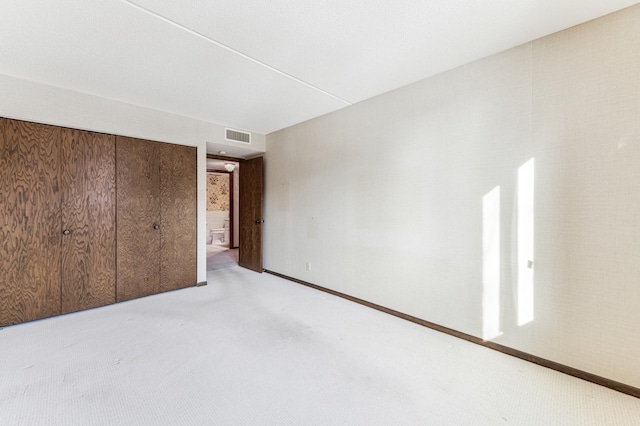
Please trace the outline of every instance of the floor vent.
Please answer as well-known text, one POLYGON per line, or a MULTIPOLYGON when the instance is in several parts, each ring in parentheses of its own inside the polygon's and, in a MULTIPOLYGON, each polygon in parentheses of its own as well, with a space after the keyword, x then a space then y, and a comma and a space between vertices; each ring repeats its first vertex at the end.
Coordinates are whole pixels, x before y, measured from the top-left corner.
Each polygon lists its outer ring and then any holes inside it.
POLYGON ((226 128, 226 137, 225 135, 226 140, 231 141, 244 143, 251 144, 251 134, 249 133, 236 130, 232 129, 226 128))

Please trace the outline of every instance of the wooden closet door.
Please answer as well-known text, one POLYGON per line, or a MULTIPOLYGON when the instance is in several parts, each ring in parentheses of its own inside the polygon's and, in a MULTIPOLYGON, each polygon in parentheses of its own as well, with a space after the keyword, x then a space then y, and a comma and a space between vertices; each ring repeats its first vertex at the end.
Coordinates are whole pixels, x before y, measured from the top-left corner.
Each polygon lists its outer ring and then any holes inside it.
POLYGON ((168 144, 163 143, 160 150, 161 214, 161 291, 168 291, 193 286, 197 283, 197 176, 196 172, 197 166, 196 148, 192 147, 168 144))
POLYGON ((117 136, 116 140, 117 248, 117 301, 123 301, 160 292, 160 190, 159 143, 137 139, 117 136))
POLYGON ((0 326, 9 325, 59 314, 61 305, 60 290, 60 230, 59 128, 45 125, 14 120, 0 119, 0 326))
POLYGON ((61 129, 61 165, 62 239, 61 261, 62 297, 62 314, 109 304, 115 303, 115 274, 116 270, 115 257, 115 136, 70 129, 61 129))

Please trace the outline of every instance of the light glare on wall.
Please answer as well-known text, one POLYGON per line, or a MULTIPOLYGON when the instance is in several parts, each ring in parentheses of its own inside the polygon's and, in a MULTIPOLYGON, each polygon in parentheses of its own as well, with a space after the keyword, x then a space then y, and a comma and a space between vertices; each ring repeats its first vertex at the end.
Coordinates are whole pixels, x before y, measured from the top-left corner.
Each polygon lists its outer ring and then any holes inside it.
POLYGON ((518 251, 517 258, 518 280, 518 302, 517 309, 518 325, 521 326, 534 320, 534 273, 533 269, 534 263, 534 158, 531 158, 518 169, 517 198, 518 196, 517 224, 518 251))
POLYGON ((482 212, 483 216, 483 232, 482 236, 483 244, 483 277, 482 281, 483 287, 483 339, 486 340, 494 338, 501 334, 500 327, 500 187, 497 186, 484 196, 482 200, 483 206, 482 212))

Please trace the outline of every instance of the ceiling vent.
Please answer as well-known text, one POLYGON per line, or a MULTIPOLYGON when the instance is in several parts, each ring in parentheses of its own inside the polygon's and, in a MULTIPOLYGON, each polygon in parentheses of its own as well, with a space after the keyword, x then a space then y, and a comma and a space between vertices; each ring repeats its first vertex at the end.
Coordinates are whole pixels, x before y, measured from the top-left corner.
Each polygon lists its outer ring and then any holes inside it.
POLYGON ((244 143, 249 144, 251 143, 251 134, 246 132, 241 131, 228 128, 225 128, 226 134, 225 139, 229 141, 244 143))

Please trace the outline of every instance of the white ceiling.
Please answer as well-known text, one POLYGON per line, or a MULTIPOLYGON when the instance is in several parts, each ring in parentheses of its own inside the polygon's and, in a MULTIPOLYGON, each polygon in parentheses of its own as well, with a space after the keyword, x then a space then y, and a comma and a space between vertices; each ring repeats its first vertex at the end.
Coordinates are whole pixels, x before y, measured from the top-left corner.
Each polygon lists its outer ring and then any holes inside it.
POLYGON ((229 0, 0 0, 0 73, 241 129, 265 134, 332 111, 410 83, 636 3, 629 0, 229 0))
POLYGON ((237 167, 241 166, 239 162, 231 161, 226 161, 209 158, 207 158, 206 162, 207 166, 207 170, 224 170, 225 163, 226 164, 232 164, 236 167, 237 167))
POLYGON ((207 153, 228 157, 242 159, 246 159, 258 155, 263 154, 264 150, 257 149, 252 147, 248 148, 247 147, 237 146, 241 144, 236 144, 236 146, 213 142, 207 141, 207 153))

